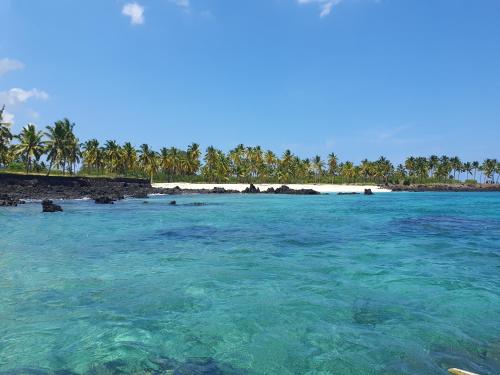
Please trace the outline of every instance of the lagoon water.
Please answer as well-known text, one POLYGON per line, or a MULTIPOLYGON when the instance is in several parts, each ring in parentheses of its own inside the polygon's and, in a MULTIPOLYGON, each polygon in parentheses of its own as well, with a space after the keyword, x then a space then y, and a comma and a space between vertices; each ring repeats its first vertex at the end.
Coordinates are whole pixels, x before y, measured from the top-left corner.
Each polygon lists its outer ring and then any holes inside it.
POLYGON ((39 202, 0 210, 0 373, 31 374, 124 374, 445 374, 448 367, 457 367, 484 374, 500 374, 500 193, 390 193, 371 196, 323 196, 207 195, 149 198, 147 205, 141 200, 127 200, 102 206, 89 201, 62 202, 64 213, 42 214, 39 202), (168 206, 170 199, 177 199, 178 206, 168 206), (205 206, 193 206, 192 202, 206 202, 205 206))

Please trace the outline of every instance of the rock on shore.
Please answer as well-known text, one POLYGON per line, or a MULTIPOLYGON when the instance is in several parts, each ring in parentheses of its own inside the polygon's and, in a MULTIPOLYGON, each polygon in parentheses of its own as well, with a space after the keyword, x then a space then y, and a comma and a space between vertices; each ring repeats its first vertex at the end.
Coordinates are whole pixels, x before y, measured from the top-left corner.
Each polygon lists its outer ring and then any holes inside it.
POLYGON ((61 206, 60 205, 54 204, 52 200, 43 200, 42 203, 42 212, 61 212, 63 211, 61 206))
POLYGON ((410 185, 391 185, 385 186, 383 187, 388 188, 393 191, 422 192, 487 192, 500 191, 500 184, 414 184, 410 185))

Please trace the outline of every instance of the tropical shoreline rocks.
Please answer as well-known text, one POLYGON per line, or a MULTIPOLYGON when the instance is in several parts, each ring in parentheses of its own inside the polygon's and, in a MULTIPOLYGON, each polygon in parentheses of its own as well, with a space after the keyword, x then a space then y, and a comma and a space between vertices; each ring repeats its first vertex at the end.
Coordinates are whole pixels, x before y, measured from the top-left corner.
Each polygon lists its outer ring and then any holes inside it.
POLYGON ((462 192, 491 192, 500 191, 500 184, 413 184, 409 185, 387 185, 383 187, 390 189, 394 192, 462 192))
MULTIPOLYGON (((211 189, 182 189, 178 186, 171 188, 153 188, 148 180, 127 178, 95 178, 71 176, 64 177, 60 176, 50 176, 6 174, 0 173, 0 206, 14 206, 21 203, 23 199, 35 200, 76 199, 91 198, 98 204, 111 204, 127 197, 144 199, 153 194, 173 195, 188 194, 241 194, 236 190, 226 189, 222 187, 215 187, 211 189)), ((252 184, 242 193, 313 195, 321 194, 313 189, 302 189, 294 190, 285 185, 276 189, 270 188, 265 191, 261 191, 252 184)))
POLYGON ((52 200, 43 200, 41 204, 42 204, 42 212, 49 212, 51 213, 56 212, 62 212, 63 210, 61 206, 56 204, 54 204, 52 200))

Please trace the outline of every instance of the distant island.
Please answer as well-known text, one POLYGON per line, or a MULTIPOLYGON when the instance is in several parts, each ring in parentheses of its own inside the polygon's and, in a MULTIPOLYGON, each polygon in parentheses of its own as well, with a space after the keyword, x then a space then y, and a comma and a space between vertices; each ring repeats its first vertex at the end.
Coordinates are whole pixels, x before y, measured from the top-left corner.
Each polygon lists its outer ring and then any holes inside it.
POLYGON ((3 121, 4 107, 0 111, 0 172, 54 175, 71 175, 93 177, 115 177, 148 178, 151 182, 238 183, 353 184, 387 184, 391 185, 477 183, 496 184, 500 178, 500 162, 490 157, 482 161, 461 161, 458 157, 440 156, 410 156, 401 164, 395 166, 385 156, 373 161, 366 159, 357 165, 350 161, 341 162, 335 153, 330 153, 325 161, 319 156, 302 159, 287 150, 280 156, 270 150, 263 150, 260 146, 250 147, 241 144, 226 153, 212 146, 208 147, 203 155, 198 144, 194 142, 184 150, 173 147, 154 150, 147 144, 140 145, 138 149, 129 141, 121 145, 113 140, 107 140, 102 146, 96 138, 81 143, 74 131, 76 125, 66 118, 58 121, 42 130, 33 124, 26 125, 19 134, 12 134, 10 124, 3 121))

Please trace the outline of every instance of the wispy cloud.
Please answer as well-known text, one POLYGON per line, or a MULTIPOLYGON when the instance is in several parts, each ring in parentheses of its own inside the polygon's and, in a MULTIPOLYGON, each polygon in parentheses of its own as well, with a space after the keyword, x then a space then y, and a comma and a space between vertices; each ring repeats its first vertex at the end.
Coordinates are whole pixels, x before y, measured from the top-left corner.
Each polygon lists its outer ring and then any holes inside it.
POLYGON ((20 61, 14 59, 4 58, 0 60, 0 76, 1 76, 11 71, 19 70, 24 68, 25 64, 20 61))
POLYGON ((302 5, 313 4, 315 4, 319 6, 320 12, 320 17, 322 18, 328 16, 331 12, 333 7, 338 4, 342 2, 344 0, 297 0, 298 3, 302 5))
POLYGON ((124 15, 130 17, 130 21, 132 25, 139 25, 143 24, 145 20, 144 15, 144 7, 135 2, 133 3, 128 3, 123 6, 122 13, 124 15))
POLYGON ((170 2, 174 4, 184 11, 184 12, 189 13, 191 12, 191 5, 190 0, 170 0, 170 2))
POLYGON ((188 0, 170 0, 173 2, 178 6, 185 9, 189 9, 190 7, 190 1, 188 0))
POLYGON ((15 106, 23 103, 31 99, 46 100, 50 97, 45 91, 39 90, 35 88, 30 90, 25 90, 18 88, 12 88, 11 90, 5 91, 0 92, 0 103, 4 104, 7 106, 15 106))

